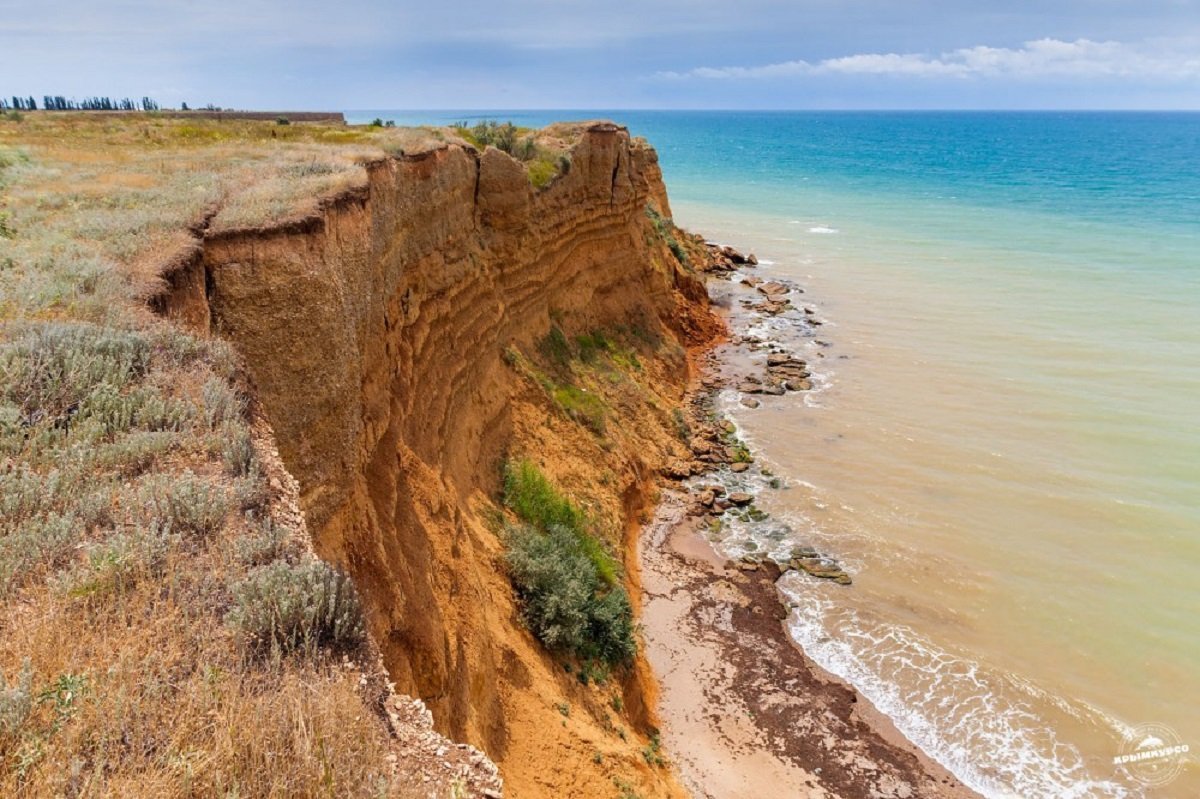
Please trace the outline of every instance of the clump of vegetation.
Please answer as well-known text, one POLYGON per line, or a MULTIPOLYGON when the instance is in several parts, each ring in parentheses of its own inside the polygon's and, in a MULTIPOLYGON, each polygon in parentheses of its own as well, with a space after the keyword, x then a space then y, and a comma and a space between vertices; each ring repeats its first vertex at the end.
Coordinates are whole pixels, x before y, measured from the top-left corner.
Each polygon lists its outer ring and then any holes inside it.
POLYGON ((551 393, 553 400, 566 414, 598 435, 603 435, 606 430, 607 405, 602 397, 597 394, 573 385, 555 386, 551 393))
POLYGON ((9 686, 2 671, 0 671, 0 736, 12 735, 22 726, 32 710, 33 704, 32 669, 30 661, 26 659, 14 684, 9 686))
POLYGON ((573 356, 570 344, 566 336, 558 325, 552 325, 546 335, 538 341, 538 351, 555 366, 561 369, 567 369, 573 356))
POLYGON ((485 119, 470 127, 466 121, 456 122, 453 126, 458 134, 478 149, 483 149, 489 146, 494 146, 503 151, 515 156, 518 154, 517 147, 518 137, 530 131, 519 128, 510 121, 502 123, 489 119, 485 119))
POLYGON ((593 330, 570 340, 557 324, 552 324, 546 335, 539 339, 536 346, 543 363, 549 366, 549 374, 540 371, 524 360, 519 352, 511 348, 504 353, 506 363, 524 372, 537 381, 559 407, 570 417, 601 436, 605 434, 609 406, 602 393, 580 384, 579 378, 588 376, 588 370, 578 368, 604 365, 608 368, 607 383, 621 383, 622 373, 639 372, 643 367, 636 350, 622 341, 620 336, 601 330, 593 330))
POLYGON ((295 527, 278 524, 272 515, 274 494, 252 438, 237 356, 218 339, 194 336, 146 312, 145 301, 165 260, 191 238, 189 230, 219 199, 224 205, 212 224, 222 229, 286 218, 363 175, 361 139, 408 136, 332 126, 138 117, 135 122, 85 115, 37 113, 16 124, 0 124, 0 182, 7 239, 0 240, 0 630, 0 795, 126 794, 131 795, 379 795, 397 787, 385 757, 390 747, 386 726, 364 705, 357 674, 323 652, 350 649, 359 632, 344 576, 328 577, 313 561, 295 527), (295 646, 287 659, 247 657, 262 643, 279 651, 295 646), (172 750, 170 741, 188 741, 189 752, 172 750), (261 764, 280 760, 289 769, 264 769, 261 764))
POLYGON ((647 764, 653 766, 661 767, 666 764, 661 751, 661 741, 658 733, 654 732, 651 736, 650 741, 642 750, 643 757, 647 764))
POLYGON ((207 538, 223 527, 227 515, 231 509, 231 503, 226 493, 221 487, 186 470, 182 475, 156 477, 146 481, 142 487, 142 496, 150 517, 159 520, 172 530, 186 536, 207 538))
POLYGON ((626 592, 620 582, 617 563, 591 531, 587 516, 575 503, 560 493, 531 461, 523 460, 509 463, 505 470, 505 503, 523 523, 506 530, 507 566, 521 603, 522 616, 534 635, 553 651, 559 651, 584 660, 613 665, 628 663, 636 652, 632 611, 626 592))
POLYGON ((619 799, 641 799, 640 795, 636 792, 630 783, 617 777, 613 777, 613 782, 618 791, 618 795, 619 799))
POLYGON ((261 517, 249 511, 245 515, 248 531, 238 538, 235 545, 235 552, 239 560, 247 566, 261 566, 285 558, 291 548, 287 529, 275 523, 269 516, 261 517))
POLYGON ((252 648, 260 652, 294 652, 314 653, 318 647, 344 651, 352 650, 363 642, 366 633, 361 606, 352 584, 345 575, 322 562, 314 559, 298 564, 278 561, 257 569, 233 589, 234 607, 229 616, 231 623, 243 633, 252 648))
POLYGON ((646 213, 658 238, 666 244, 671 252, 681 265, 690 268, 691 264, 690 256, 679 240, 678 236, 679 230, 670 219, 664 217, 654 208, 649 203, 646 207, 646 213))
POLYGON ((457 122, 453 126, 460 137, 480 151, 491 145, 507 153, 525 164, 529 181, 536 188, 544 187, 560 174, 565 174, 569 169, 571 159, 537 143, 533 130, 516 126, 510 121, 501 123, 495 120, 484 119, 472 126, 465 121, 457 122))

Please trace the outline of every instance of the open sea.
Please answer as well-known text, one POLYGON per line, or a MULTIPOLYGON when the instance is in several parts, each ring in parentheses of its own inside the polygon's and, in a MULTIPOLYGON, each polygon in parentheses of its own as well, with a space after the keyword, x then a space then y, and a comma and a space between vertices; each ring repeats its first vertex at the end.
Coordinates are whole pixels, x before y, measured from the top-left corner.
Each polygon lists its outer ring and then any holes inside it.
MULTIPOLYGON (((1144 743, 1151 723, 1155 739, 1200 748, 1200 114, 1130 113, 376 112, 348 113, 353 122, 380 116, 405 124, 441 124, 484 116, 534 126, 560 119, 613 118, 649 140, 659 152, 677 224, 762 258, 759 276, 795 280, 806 290, 799 300, 825 322, 818 333, 778 330, 779 341, 811 361, 815 391, 769 399, 752 411, 726 396, 726 407, 755 451, 783 479, 784 491, 763 491, 758 503, 802 541, 838 557, 855 578, 849 589, 789 575, 783 585, 796 606, 787 624, 810 658, 855 685, 914 742, 984 796, 1029 799, 1200 796, 1200 762, 1196 753, 1132 773, 1113 764, 1131 734, 1144 743)), ((767 527, 733 529, 720 545, 732 553, 785 545, 767 527)))

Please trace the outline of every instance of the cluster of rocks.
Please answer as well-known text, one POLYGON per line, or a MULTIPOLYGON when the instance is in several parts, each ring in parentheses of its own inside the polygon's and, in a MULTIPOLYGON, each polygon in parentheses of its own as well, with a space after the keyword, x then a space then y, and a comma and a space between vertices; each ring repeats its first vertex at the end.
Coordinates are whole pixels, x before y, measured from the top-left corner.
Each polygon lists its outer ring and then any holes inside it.
POLYGON ((731 273, 743 267, 753 267, 759 263, 754 253, 744 254, 731 247, 711 242, 704 242, 709 254, 709 271, 726 278, 731 273))
MULTIPOLYGON (((728 466, 735 472, 745 471, 749 464, 749 455, 745 447, 730 438, 735 429, 731 422, 726 420, 721 422, 695 421, 690 425, 691 433, 689 444, 692 458, 688 461, 680 459, 673 460, 662 470, 665 476, 678 480, 707 473, 720 466, 728 466)), ((711 396, 707 396, 705 406, 711 408, 711 396)), ((709 389, 717 387, 706 380, 704 385, 709 389)), ((705 414, 696 413, 692 416, 703 418, 705 414)))
MULTIPOLYGON (((707 475, 714 479, 723 470, 739 475, 753 468, 753 455, 735 436, 736 428, 733 423, 714 414, 715 396, 727 383, 720 375, 716 353, 707 353, 708 368, 701 380, 703 390, 693 394, 688 416, 690 458, 672 460, 663 471, 664 476, 678 480, 707 475)), ((754 351, 768 350, 762 376, 750 375, 735 381, 744 405, 756 407, 761 403, 752 395, 782 395, 790 391, 806 391, 813 387, 807 362, 753 335, 737 335, 732 342, 754 351)), ((695 518, 705 518, 712 530, 720 530, 725 521, 734 519, 749 523, 765 522, 770 516, 755 505, 755 495, 714 481, 693 485, 688 514, 695 518)), ((794 570, 844 585, 851 584, 851 578, 835 559, 821 554, 813 547, 799 546, 792 550, 789 558, 781 560, 759 553, 748 553, 740 558, 737 567, 748 572, 766 568, 779 574, 794 570)), ((777 281, 766 281, 751 275, 740 282, 755 288, 765 299, 766 312, 781 312, 791 306, 787 293, 802 293, 802 289, 777 281)), ((708 244, 714 259, 732 269, 755 261, 729 248, 708 244)), ((764 477, 772 477, 766 468, 760 470, 764 477)))
POLYGON ((814 548, 806 546, 799 546, 792 549, 789 558, 783 559, 761 556, 752 553, 742 556, 742 563, 756 567, 766 561, 776 565, 782 574, 791 571, 800 571, 817 578, 830 580, 841 585, 849 585, 853 582, 850 576, 834 558, 821 554, 814 548))
MULTIPOLYGON (((692 459, 689 463, 678 459, 663 471, 669 477, 680 480, 693 476, 713 473, 720 467, 726 467, 733 473, 743 473, 751 468, 753 457, 745 447, 733 437, 737 429, 730 420, 704 421, 711 418, 712 392, 704 392, 693 399, 693 434, 689 443, 692 459)), ((719 530, 722 517, 730 516, 745 522, 762 522, 769 518, 768 514, 755 506, 755 496, 747 492, 731 489, 715 481, 694 486, 688 513, 694 517, 708 517, 710 526, 719 530)), ((795 547, 791 553, 791 557, 783 561, 755 553, 743 555, 738 564, 742 570, 757 571, 763 563, 770 563, 782 573, 792 570, 802 571, 814 577, 849 585, 852 579, 833 558, 823 555, 811 547, 795 547)), ((768 366, 785 371, 796 369, 797 360, 775 358, 768 366)), ((706 388, 715 388, 718 381, 713 378, 705 380, 706 388)), ((764 476, 771 476, 767 469, 762 469, 764 476)))
MULTIPOLYGON (((743 377, 736 388, 744 395, 766 394, 778 396, 790 391, 806 391, 812 389, 811 373, 806 362, 787 353, 770 353, 767 357, 765 376, 761 377, 751 375, 743 377)), ((742 403, 748 407, 758 407, 759 401, 750 396, 743 396, 742 403)))
POLYGON ((739 281, 744 285, 754 288, 756 292, 762 296, 762 300, 743 299, 742 304, 751 310, 769 316, 774 316, 795 309, 788 295, 794 292, 803 293, 802 289, 776 280, 767 281, 755 276, 748 276, 739 281))

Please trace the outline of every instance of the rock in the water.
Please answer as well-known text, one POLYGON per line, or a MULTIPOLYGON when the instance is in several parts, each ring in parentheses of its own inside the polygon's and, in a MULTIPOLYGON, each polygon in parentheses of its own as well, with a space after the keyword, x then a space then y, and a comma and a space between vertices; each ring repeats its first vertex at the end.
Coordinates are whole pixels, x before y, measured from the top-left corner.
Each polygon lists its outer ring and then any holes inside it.
POLYGON ((753 501, 753 496, 744 492, 733 492, 728 495, 728 500, 733 504, 740 507, 750 505, 753 501))
POLYGON ((827 579, 843 585, 849 585, 852 581, 849 575, 835 561, 824 558, 816 557, 814 558, 801 558, 793 559, 792 564, 793 568, 804 571, 811 576, 822 579, 827 579))
POLYGON ((714 504, 715 496, 713 492, 707 490, 700 493, 697 498, 698 502, 705 507, 710 507, 714 504))
POLYGON ((748 396, 743 396, 740 401, 742 405, 748 408, 759 408, 762 403, 758 400, 748 396))
POLYGON ((731 472, 732 471, 735 473, 741 473, 747 471, 749 468, 750 464, 745 462, 735 462, 730 465, 731 472))
POLYGON ((757 383, 744 382, 737 387, 739 391, 745 394, 758 394, 763 392, 763 386, 757 383))
POLYGON ((782 383, 773 383, 768 385, 764 385, 761 389, 761 393, 776 396, 783 395, 786 391, 782 383))
POLYGON ((788 391, 806 391, 812 389, 812 382, 808 379, 799 379, 797 380, 786 380, 783 385, 788 391))

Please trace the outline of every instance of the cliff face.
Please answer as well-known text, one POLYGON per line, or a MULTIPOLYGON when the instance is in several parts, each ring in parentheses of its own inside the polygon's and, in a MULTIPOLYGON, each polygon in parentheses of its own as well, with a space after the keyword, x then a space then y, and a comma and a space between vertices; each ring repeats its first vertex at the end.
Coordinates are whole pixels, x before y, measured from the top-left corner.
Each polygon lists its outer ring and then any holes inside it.
POLYGON ((175 273, 162 306, 166 312, 232 341, 245 359, 287 468, 300 484, 301 503, 319 555, 346 568, 367 600, 371 630, 398 691, 423 698, 443 733, 479 745, 500 765, 510 795, 611 795, 619 782, 645 796, 676 795, 674 779, 641 753, 653 736, 652 683, 641 660, 619 678, 622 702, 566 673, 522 627, 501 562, 502 545, 486 519, 499 491, 499 463, 514 453, 532 457, 610 525, 619 552, 646 503, 654 472, 681 451, 669 411, 688 380, 683 346, 714 333, 702 286, 684 270, 654 232, 646 204, 670 214, 654 151, 612 124, 594 124, 577 132, 568 169, 543 190, 533 190, 520 163, 491 147, 483 154, 455 144, 372 164, 366 190, 330 201, 314 218, 269 229, 221 232, 204 237, 198 256, 175 273), (554 323, 569 334, 635 326, 652 345, 643 359, 642 376, 614 400, 606 435, 598 436, 556 410, 548 395, 504 358, 506 351, 532 351, 554 323))

